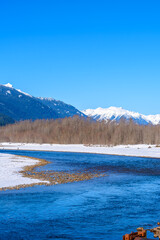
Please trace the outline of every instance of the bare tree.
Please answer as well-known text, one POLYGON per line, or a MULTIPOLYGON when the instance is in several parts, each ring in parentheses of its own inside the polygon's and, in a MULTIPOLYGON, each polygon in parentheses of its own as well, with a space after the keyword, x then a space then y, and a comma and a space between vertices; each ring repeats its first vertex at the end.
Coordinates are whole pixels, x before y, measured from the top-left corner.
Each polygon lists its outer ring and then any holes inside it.
POLYGON ((104 122, 105 121, 100 122, 94 121, 89 118, 81 118, 77 116, 71 118, 60 119, 54 120, 48 120, 24 121, 2 127, 0 127, 0 142, 15 142, 38 143, 46 143, 81 144, 93 144, 108 145, 131 144, 160 144, 160 125, 155 126, 153 125, 139 125, 133 122, 133 120, 127 121, 123 119, 120 120, 119 123, 109 121, 108 123, 104 122))

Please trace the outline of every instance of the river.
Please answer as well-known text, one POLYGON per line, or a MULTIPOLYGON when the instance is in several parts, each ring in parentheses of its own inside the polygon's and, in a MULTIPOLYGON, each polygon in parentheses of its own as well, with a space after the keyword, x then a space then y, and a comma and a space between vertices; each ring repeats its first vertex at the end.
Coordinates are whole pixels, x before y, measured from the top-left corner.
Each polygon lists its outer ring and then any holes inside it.
POLYGON ((82 171, 87 169, 105 172, 107 176, 86 181, 50 186, 38 186, 17 190, 9 190, 0 192, 0 240, 9 239, 24 240, 55 239, 98 239, 121 240, 123 235, 132 231, 136 231, 137 227, 142 226, 146 228, 154 226, 160 219, 159 215, 160 207, 160 159, 103 155, 98 154, 72 153, 49 152, 29 151, 21 151, 1 150, 0 152, 23 155, 49 160, 51 163, 38 169, 62 171, 82 171))

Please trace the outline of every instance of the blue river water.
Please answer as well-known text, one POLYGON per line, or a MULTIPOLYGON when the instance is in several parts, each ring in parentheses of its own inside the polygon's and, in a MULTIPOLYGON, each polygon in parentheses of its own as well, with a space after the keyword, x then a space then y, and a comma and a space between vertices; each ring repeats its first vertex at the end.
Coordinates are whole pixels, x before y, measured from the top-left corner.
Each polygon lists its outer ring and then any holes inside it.
POLYGON ((11 240, 13 239, 20 240, 63 239, 97 239, 120 240, 125 233, 129 233, 136 230, 137 227, 142 226, 146 228, 153 227, 160 219, 160 159, 131 157, 73 153, 48 152, 28 151, 11 151, 1 150, 0 152, 30 156, 45 159, 51 161, 51 163, 39 169, 62 171, 75 171, 87 169, 106 172, 107 176, 86 181, 50 186, 38 186, 17 190, 0 191, 0 240, 11 240))

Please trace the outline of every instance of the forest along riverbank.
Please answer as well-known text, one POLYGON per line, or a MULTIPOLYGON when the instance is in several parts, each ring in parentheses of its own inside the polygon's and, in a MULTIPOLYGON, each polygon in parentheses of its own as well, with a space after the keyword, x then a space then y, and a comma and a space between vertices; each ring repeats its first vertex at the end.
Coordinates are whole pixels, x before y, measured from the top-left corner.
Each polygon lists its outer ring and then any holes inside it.
POLYGON ((60 171, 61 172, 49 170, 51 171, 46 171, 40 170, 42 171, 36 171, 36 167, 41 167, 49 163, 50 162, 43 159, 39 159, 31 157, 13 155, 0 153, 0 190, 15 189, 19 190, 18 189, 26 187, 31 187, 35 185, 52 185, 72 182, 76 182, 80 181, 89 180, 96 177, 101 177, 105 175, 105 174, 101 172, 97 172, 96 170, 92 171, 87 170, 85 171, 81 171, 73 173, 66 172, 60 171))

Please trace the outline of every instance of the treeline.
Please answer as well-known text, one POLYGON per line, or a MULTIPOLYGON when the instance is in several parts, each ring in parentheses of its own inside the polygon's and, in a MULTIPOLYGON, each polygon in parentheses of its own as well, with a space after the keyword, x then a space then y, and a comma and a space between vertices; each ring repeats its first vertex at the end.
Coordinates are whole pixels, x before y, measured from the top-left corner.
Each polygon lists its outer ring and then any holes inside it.
POLYGON ((160 144, 160 125, 155 126, 151 125, 143 126, 145 125, 137 125, 131 120, 127 122, 122 119, 118 124, 114 122, 96 122, 92 120, 76 117, 72 118, 69 118, 53 120, 39 120, 33 121, 24 121, 2 127, 0 127, 0 142, 14 142, 37 143, 45 143, 74 144, 93 144, 108 145, 131 144, 160 144))

